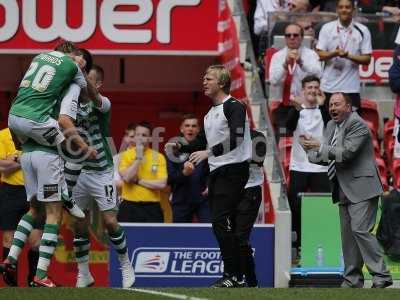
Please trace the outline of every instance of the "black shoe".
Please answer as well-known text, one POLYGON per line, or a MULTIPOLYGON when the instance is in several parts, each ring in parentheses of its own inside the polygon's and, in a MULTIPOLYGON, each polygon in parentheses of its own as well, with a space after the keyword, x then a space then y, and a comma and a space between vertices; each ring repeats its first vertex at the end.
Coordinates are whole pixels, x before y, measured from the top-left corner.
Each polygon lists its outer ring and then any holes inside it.
POLYGON ((258 287, 258 281, 246 281, 247 283, 247 287, 259 288, 258 287))
POLYGON ((15 264, 5 263, 0 263, 0 273, 2 273, 4 282, 9 286, 17 286, 17 268, 15 264))
POLYGON ((237 288, 244 287, 243 284, 245 285, 246 284, 243 280, 243 282, 238 282, 235 276, 228 276, 224 275, 223 277, 219 279, 210 286, 213 288, 237 288))
POLYGON ((373 288, 385 288, 390 286, 394 283, 393 282, 392 280, 389 280, 380 282, 376 283, 372 283, 374 284, 370 287, 373 288))

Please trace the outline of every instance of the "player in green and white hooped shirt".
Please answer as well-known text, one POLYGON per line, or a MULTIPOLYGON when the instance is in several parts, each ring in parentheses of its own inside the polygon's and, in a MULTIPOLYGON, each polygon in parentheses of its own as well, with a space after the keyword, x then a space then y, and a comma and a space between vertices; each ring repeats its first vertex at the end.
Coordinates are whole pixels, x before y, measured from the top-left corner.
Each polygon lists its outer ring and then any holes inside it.
MULTIPOLYGON (((51 287, 55 284, 47 277, 47 269, 56 246, 59 226, 61 220, 62 206, 62 200, 67 196, 62 160, 54 147, 62 142, 64 138, 56 120, 50 117, 63 89, 67 88, 73 81, 79 84, 81 88, 85 86, 86 82, 79 68, 66 52, 74 50, 73 44, 67 42, 55 49, 65 52, 55 51, 40 54, 34 58, 20 85, 19 91, 10 111, 9 120, 9 127, 22 143, 23 153, 21 157, 21 165, 24 172, 28 201, 34 197, 45 203, 46 211, 46 221, 39 251, 40 255, 37 271, 34 281, 37 285, 51 287)), ((15 264, 26 240, 30 233, 34 219, 38 216, 35 208, 31 207, 28 213, 24 215, 18 225, 8 257, 0 266, 0 271, 9 278, 15 274, 15 264)), ((63 114, 63 109, 70 106, 65 104, 62 100, 59 122, 64 119, 67 126, 73 124, 69 116, 63 114)), ((94 155, 97 151, 91 150, 89 154, 94 155)))
MULTIPOLYGON (((81 163, 82 169, 77 179, 76 184, 72 190, 73 197, 79 207, 83 210, 89 209, 91 201, 94 200, 99 208, 103 222, 107 231, 110 241, 117 252, 121 267, 122 277, 122 286, 125 288, 131 287, 135 280, 133 268, 129 259, 126 243, 126 237, 124 231, 117 221, 117 204, 116 189, 113 179, 114 172, 112 155, 108 139, 110 136, 109 129, 111 104, 108 98, 99 95, 92 101, 86 102, 82 101, 79 106, 77 116, 77 127, 85 132, 89 139, 91 146, 97 150, 97 156, 93 159, 87 159, 81 163)), ((89 270, 89 253, 90 245, 88 227, 89 229, 89 218, 84 219, 77 219, 74 225, 75 234, 74 241, 74 249, 78 266, 78 271, 76 287, 86 287, 93 284, 94 280, 89 270)), ((94 66, 88 75, 88 84, 94 84, 98 90, 102 85, 104 76, 103 70, 99 66, 94 66)), ((74 185, 74 176, 80 168, 78 164, 71 164, 67 162, 65 166, 66 177, 70 184, 74 185)), ((86 212, 86 216, 90 215, 86 212)))

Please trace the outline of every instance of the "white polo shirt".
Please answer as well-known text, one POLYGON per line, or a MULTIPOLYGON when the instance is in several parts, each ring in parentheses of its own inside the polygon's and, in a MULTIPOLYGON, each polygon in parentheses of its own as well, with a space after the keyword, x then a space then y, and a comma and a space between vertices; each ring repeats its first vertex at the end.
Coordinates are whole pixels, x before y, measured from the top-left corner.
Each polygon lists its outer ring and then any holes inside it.
MULTIPOLYGON (((371 35, 367 27, 360 23, 354 21, 345 29, 337 19, 325 24, 320 31, 316 48, 321 50, 333 52, 338 46, 353 55, 372 54, 371 35)), ((338 92, 353 93, 359 93, 360 87, 359 65, 349 59, 345 58, 335 57, 325 62, 321 83, 321 90, 330 93, 338 92)))

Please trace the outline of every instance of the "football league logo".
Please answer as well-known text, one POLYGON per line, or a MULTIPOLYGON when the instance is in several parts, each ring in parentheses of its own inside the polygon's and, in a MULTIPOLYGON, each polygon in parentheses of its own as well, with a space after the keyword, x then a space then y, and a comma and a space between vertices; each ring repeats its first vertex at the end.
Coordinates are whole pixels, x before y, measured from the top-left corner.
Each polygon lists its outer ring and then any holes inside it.
POLYGON ((142 273, 162 273, 166 271, 168 265, 170 254, 169 252, 142 252, 137 255, 135 266, 135 272, 142 273))

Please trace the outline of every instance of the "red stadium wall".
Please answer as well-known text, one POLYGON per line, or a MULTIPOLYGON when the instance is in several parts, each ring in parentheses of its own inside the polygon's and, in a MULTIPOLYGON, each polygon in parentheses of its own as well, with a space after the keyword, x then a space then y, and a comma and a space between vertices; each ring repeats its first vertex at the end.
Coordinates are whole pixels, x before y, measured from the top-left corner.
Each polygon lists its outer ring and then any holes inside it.
POLYGON ((104 92, 105 95, 110 98, 112 105, 112 109, 111 126, 112 134, 115 143, 118 148, 126 126, 131 122, 136 123, 143 121, 149 122, 155 127, 165 127, 165 133, 161 135, 165 143, 170 138, 179 134, 179 128, 183 114, 191 112, 196 114, 200 119, 200 123, 202 123, 202 119, 209 108, 211 103, 209 99, 199 93, 175 92, 168 93, 160 92, 145 92, 141 93, 123 92, 104 92))

